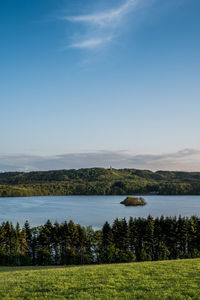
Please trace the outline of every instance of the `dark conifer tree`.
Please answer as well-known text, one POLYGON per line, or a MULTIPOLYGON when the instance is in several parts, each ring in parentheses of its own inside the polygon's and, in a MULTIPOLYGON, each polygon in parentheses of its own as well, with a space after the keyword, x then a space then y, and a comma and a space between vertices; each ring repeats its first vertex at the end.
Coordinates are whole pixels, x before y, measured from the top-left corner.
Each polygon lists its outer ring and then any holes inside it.
POLYGON ((136 246, 136 227, 135 222, 133 218, 134 217, 130 217, 128 227, 129 225, 129 231, 130 243, 130 247, 131 251, 135 252, 136 246))
POLYGON ((5 225, 5 223, 2 223, 0 227, 0 265, 6 265, 7 263, 7 259, 6 244, 5 245, 6 238, 5 225))
POLYGON ((200 254, 198 250, 199 245, 198 236, 198 223, 199 225, 198 218, 194 216, 190 218, 188 224, 188 231, 189 235, 188 242, 188 247, 189 257, 196 257, 200 256, 200 254))
POLYGON ((31 230, 29 222, 26 220, 25 224, 24 222, 24 227, 26 234, 26 241, 28 249, 27 251, 27 255, 29 259, 29 262, 30 264, 33 259, 32 244, 33 243, 32 236, 32 230, 31 230))
POLYGON ((38 238, 39 243, 40 247, 38 248, 37 255, 38 262, 41 263, 41 261, 42 261, 44 265, 51 264, 53 263, 52 252, 53 243, 52 242, 53 232, 53 228, 52 224, 50 220, 48 220, 41 228, 38 238))
POLYGON ((106 221, 102 229, 102 243, 103 247, 106 247, 112 244, 113 242, 113 236, 111 227, 109 223, 107 222, 106 221))
POLYGON ((95 252, 98 248, 96 244, 97 241, 95 239, 99 236, 95 234, 95 232, 91 226, 88 226, 86 229, 86 241, 87 239, 86 248, 86 256, 87 263, 93 263, 94 261, 94 257, 96 256, 95 252))
POLYGON ((165 219, 164 226, 164 232, 166 237, 166 241, 165 242, 168 249, 170 253, 169 258, 172 259, 176 259, 178 254, 177 251, 177 230, 178 230, 176 217, 168 217, 165 219))
POLYGON ((177 221, 177 254, 178 258, 183 258, 187 257, 188 239, 188 221, 186 218, 179 216, 178 220, 177 221))
POLYGON ((106 221, 102 229, 102 237, 101 254, 101 260, 103 263, 106 262, 112 262, 112 254, 111 252, 114 247, 113 242, 113 236, 112 229, 109 223, 107 222, 106 221))
POLYGON ((77 263, 80 264, 86 264, 87 262, 86 252, 87 240, 86 232, 85 228, 80 226, 81 225, 77 225, 76 224, 78 233, 77 246, 77 263))
POLYGON ((144 238, 144 248, 148 255, 149 254, 153 259, 154 247, 154 221, 152 217, 150 216, 148 216, 144 223, 145 226, 144 227, 143 240, 144 238))
POLYGON ((68 246, 69 248, 68 243, 68 224, 66 221, 60 225, 60 240, 61 240, 60 244, 61 250, 60 248, 61 256, 61 264, 66 264, 68 263, 67 258, 68 246))
POLYGON ((145 221, 145 219, 139 217, 139 218, 136 219, 136 217, 134 220, 136 232, 135 247, 135 252, 136 258, 139 262, 141 259, 141 252, 144 247, 144 234, 143 230, 145 221))
POLYGON ((5 234, 5 247, 7 259, 6 260, 8 265, 12 265, 15 264, 15 260, 14 258, 15 252, 14 254, 15 248, 15 231, 13 225, 7 221, 4 226, 5 234))
POLYGON ((60 263, 61 251, 61 240, 60 236, 61 238, 60 226, 58 222, 55 222, 53 227, 52 230, 52 248, 54 260, 54 262, 56 265, 60 263))
POLYGON ((152 259, 155 260, 167 260, 170 254, 168 249, 165 244, 165 239, 166 237, 164 231, 164 224, 165 220, 163 216, 159 217, 161 218, 156 218, 154 221, 154 251, 152 259))
POLYGON ((77 227, 71 219, 68 224, 68 249, 67 253, 68 259, 68 264, 76 264, 77 262, 77 251, 76 251, 78 243, 78 232, 77 227))

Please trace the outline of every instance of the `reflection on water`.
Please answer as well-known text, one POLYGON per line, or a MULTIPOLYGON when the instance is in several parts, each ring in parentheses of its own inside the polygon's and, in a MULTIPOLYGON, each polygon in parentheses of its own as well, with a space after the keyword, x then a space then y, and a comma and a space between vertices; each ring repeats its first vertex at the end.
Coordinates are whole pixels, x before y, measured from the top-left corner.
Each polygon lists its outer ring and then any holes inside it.
POLYGON ((18 221, 22 226, 27 219, 30 223, 33 226, 44 224, 48 218, 53 222, 56 221, 61 222, 65 220, 69 221, 71 219, 75 222, 85 226, 91 225, 95 228, 100 228, 104 223, 106 221, 112 222, 116 217, 120 218, 133 216, 134 217, 146 217, 150 214, 154 217, 163 215, 166 216, 177 216, 180 214, 183 216, 188 216, 195 215, 200 216, 200 196, 144 196, 147 201, 147 206, 133 207, 126 207, 120 203, 126 196, 48 196, 46 197, 7 198, 0 198, 0 222, 9 220, 15 224, 18 221))

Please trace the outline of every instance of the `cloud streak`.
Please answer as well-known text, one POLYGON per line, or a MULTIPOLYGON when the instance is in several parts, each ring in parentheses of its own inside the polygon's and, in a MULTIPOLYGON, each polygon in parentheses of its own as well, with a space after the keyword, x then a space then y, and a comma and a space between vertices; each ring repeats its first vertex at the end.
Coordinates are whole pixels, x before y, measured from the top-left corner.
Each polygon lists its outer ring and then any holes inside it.
POLYGON ((137 9, 138 3, 142 0, 127 0, 124 4, 117 8, 114 8, 107 11, 99 12, 95 12, 90 14, 73 16, 68 16, 61 18, 65 21, 75 23, 79 23, 85 26, 85 33, 77 38, 77 31, 76 34, 76 40, 69 45, 70 48, 87 49, 93 49, 101 46, 107 44, 113 40, 116 35, 116 30, 121 26, 123 21, 127 15, 132 12, 136 7, 137 9))
POLYGON ((111 37, 108 37, 104 38, 94 38, 86 40, 83 40, 83 41, 72 44, 70 47, 75 48, 86 49, 90 49, 98 47, 112 40, 112 38, 111 37))
POLYGON ((96 13, 85 15, 74 16, 68 17, 63 18, 68 21, 75 22, 86 22, 91 24, 96 25, 103 27, 113 25, 113 23, 115 24, 125 15, 134 7, 138 4, 138 0, 128 0, 120 7, 116 9, 113 9, 107 12, 108 11, 106 11, 102 13, 96 13))
POLYGON ((131 154, 124 151, 102 151, 83 153, 57 155, 46 157, 42 156, 20 155, 11 155, 7 156, 3 155, 0 156, 0 172, 9 171, 25 171, 48 170, 80 168, 93 167, 103 167, 107 168, 111 165, 115 168, 132 168, 156 170, 167 170, 190 171, 200 171, 200 150, 190 149, 185 149, 177 152, 154 155, 150 154, 136 155, 131 154))

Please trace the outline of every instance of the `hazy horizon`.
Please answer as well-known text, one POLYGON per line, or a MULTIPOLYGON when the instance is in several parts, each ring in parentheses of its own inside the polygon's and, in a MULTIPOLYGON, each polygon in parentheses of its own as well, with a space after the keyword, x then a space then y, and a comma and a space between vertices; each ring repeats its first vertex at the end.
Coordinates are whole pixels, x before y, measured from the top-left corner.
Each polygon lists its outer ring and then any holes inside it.
POLYGON ((97 167, 108 168, 111 166, 117 169, 125 168, 146 169, 154 171, 162 170, 175 171, 199 171, 199 167, 195 162, 200 159, 200 151, 192 149, 185 149, 175 153, 166 153, 158 155, 152 154, 147 154, 133 155, 125 151, 113 152, 115 151, 84 152, 86 153, 71 153, 59 155, 49 156, 17 155, 13 156, 9 155, 0 155, 0 171, 4 172, 9 171, 45 171, 49 170, 72 169, 88 168, 97 167))

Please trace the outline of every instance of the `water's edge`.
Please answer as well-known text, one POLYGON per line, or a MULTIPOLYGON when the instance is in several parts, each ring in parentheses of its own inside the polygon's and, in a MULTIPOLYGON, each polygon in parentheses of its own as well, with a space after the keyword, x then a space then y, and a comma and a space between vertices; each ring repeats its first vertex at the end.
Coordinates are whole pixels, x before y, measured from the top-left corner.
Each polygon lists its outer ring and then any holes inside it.
POLYGON ((76 223, 86 226, 92 225, 95 228, 100 227, 107 221, 111 222, 116 218, 141 217, 146 217, 151 214, 153 217, 168 216, 178 216, 180 215, 188 217, 195 215, 200 216, 200 196, 189 195, 185 196, 176 196, 146 195, 145 198, 147 205, 140 207, 127 207, 120 204, 121 201, 125 199, 126 195, 114 196, 110 195, 108 196, 77 196, 45 196, 23 197, 18 197, 0 198, 0 222, 6 221, 8 220, 14 223, 19 222, 22 226, 26 220, 29 220, 32 226, 35 226, 43 224, 49 219, 53 222, 57 221, 61 222, 72 219, 76 223))

